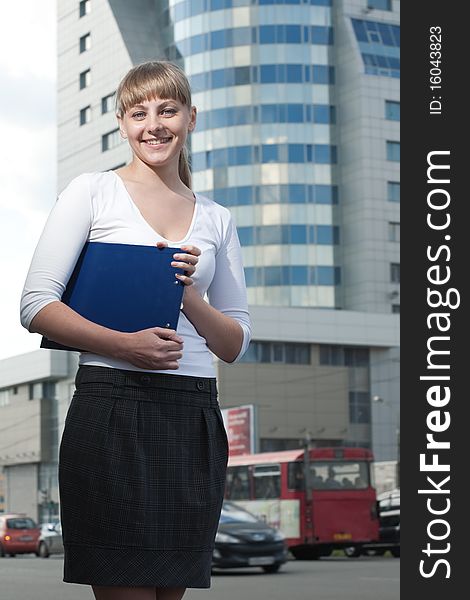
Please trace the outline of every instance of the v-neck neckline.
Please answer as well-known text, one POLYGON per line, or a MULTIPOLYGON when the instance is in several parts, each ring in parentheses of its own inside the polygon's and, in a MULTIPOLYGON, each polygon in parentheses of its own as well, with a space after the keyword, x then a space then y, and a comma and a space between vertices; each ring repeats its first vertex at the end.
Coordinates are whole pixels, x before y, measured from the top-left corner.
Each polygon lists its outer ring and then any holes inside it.
POLYGON ((113 174, 119 181, 131 205, 145 225, 152 230, 152 232, 171 244, 180 244, 186 241, 190 236, 194 228, 199 204, 199 198, 197 193, 193 191, 194 201, 193 216, 188 230, 183 238, 179 240, 170 240, 157 231, 147 220, 142 213, 129 192, 122 177, 113 170, 108 171, 113 174))

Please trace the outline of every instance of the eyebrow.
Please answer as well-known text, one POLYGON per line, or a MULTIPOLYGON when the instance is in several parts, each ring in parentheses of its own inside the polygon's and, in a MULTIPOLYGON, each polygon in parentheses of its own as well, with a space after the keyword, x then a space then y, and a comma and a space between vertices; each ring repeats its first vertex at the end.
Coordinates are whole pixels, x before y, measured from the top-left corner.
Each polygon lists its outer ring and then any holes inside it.
MULTIPOLYGON (((169 103, 174 102, 176 103, 176 101, 172 99, 168 99, 168 100, 163 101, 158 105, 156 106, 160 107, 169 103)), ((148 108, 142 104, 135 104, 137 105, 133 105, 130 110, 138 108, 148 108)))

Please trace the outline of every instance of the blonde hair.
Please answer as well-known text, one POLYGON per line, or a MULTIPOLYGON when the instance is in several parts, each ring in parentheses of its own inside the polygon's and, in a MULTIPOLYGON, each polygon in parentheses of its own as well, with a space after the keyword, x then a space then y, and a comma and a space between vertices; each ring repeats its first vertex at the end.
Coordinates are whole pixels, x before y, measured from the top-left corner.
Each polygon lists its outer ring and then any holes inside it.
MULTIPOLYGON (((161 98, 177 100, 191 110, 191 91, 189 82, 183 70, 177 65, 169 61, 148 61, 139 64, 130 69, 120 82, 116 94, 116 102, 115 106, 116 116, 122 118, 131 107, 145 100, 150 101, 156 96, 161 98)), ((186 145, 180 151, 178 170, 180 179, 191 190, 191 174, 188 149, 186 145)))

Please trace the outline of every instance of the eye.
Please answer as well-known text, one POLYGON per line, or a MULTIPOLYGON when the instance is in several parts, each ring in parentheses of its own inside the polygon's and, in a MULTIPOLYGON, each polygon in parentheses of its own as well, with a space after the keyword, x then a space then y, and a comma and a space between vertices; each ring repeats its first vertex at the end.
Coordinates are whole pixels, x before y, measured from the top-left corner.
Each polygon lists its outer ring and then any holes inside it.
POLYGON ((175 114, 176 112, 176 110, 171 108, 166 108, 165 110, 164 108, 162 112, 167 114, 175 114))
POLYGON ((131 116, 138 118, 145 117, 145 113, 141 111, 135 113, 131 116))

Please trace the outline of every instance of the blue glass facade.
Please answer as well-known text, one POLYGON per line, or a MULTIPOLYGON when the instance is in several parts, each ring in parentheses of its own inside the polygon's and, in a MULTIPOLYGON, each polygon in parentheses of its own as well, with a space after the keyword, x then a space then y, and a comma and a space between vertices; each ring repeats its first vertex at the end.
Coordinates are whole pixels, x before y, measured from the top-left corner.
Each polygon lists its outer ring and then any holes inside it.
POLYGON ((181 55, 193 55, 203 52, 232 47, 255 44, 277 44, 281 43, 292 44, 306 43, 310 44, 329 45, 333 44, 333 31, 331 27, 324 26, 286 25, 268 25, 257 27, 243 27, 223 29, 204 33, 185 38, 174 45, 181 55))
POLYGON ((265 64, 257 66, 247 66, 223 68, 191 75, 189 79, 193 92, 226 87, 259 83, 303 83, 334 84, 334 68, 326 65, 280 64, 265 64))
POLYGON ((323 144, 264 144, 260 146, 237 146, 202 152, 192 153, 192 171, 195 172, 216 167, 225 166, 249 165, 257 162, 268 163, 272 162, 279 163, 306 163, 333 164, 337 162, 336 146, 331 146, 323 144))
POLYGON ((361 52, 366 74, 388 76, 398 78, 400 77, 400 27, 397 25, 358 19, 351 19, 356 38, 361 52))
POLYGON ((239 186, 235 186, 228 188, 217 188, 215 195, 213 190, 204 190, 202 193, 208 197, 214 199, 220 204, 227 207, 243 206, 255 204, 320 204, 329 205, 338 204, 338 190, 337 186, 325 185, 313 185, 292 184, 288 185, 239 186))
POLYGON ((255 106, 249 105, 223 108, 199 112, 197 118, 197 127, 198 131, 215 128, 257 123, 305 123, 334 124, 336 120, 335 107, 331 105, 292 103, 286 104, 264 104, 255 106))
POLYGON ((189 79, 198 111, 196 128, 191 137, 191 166, 194 188, 232 211, 243 250, 249 303, 336 307, 336 287, 341 283, 341 269, 334 259, 341 232, 334 220, 334 207, 338 202, 338 190, 335 180, 335 166, 339 159, 335 141, 336 107, 332 101, 335 71, 329 59, 334 41, 330 0, 203 0, 176 2, 170 0, 169 21, 173 23, 171 42, 166 44, 166 55, 171 60, 179 59, 189 79), (295 17, 286 21, 290 6, 297 5, 295 17), (250 7, 250 12, 234 13, 242 6, 250 7))
POLYGON ((312 6, 323 6, 330 7, 332 4, 332 0, 194 0, 188 1, 176 2, 172 7, 172 16, 175 22, 176 22, 211 11, 215 11, 243 6, 264 5, 268 6, 277 5, 294 5, 309 4, 312 6))

